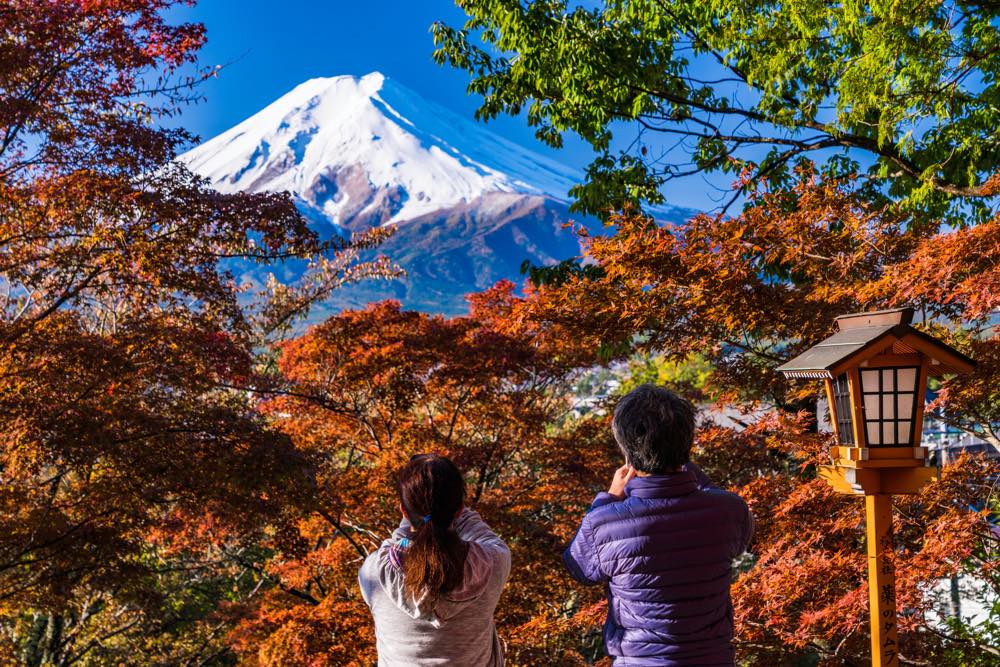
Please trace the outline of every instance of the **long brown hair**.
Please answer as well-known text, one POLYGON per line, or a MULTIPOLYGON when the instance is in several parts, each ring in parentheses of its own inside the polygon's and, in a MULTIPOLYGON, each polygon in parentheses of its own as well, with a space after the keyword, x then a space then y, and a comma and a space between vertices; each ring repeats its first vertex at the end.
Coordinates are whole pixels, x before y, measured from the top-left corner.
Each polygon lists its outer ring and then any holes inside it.
POLYGON ((465 495, 465 486, 461 472, 448 458, 435 454, 420 454, 413 457, 398 475, 398 489, 403 510, 412 525, 413 536, 402 562, 406 592, 418 600, 425 594, 433 599, 454 589, 461 583, 468 548, 452 527, 456 515, 462 507, 465 495))

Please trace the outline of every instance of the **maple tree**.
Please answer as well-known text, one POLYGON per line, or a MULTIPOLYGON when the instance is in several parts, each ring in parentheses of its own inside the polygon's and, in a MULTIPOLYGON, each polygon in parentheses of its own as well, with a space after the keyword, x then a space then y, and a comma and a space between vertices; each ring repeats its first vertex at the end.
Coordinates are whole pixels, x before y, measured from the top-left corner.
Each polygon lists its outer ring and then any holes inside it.
MULTIPOLYGON (((448 455, 468 476, 468 501, 509 541, 514 557, 513 573, 497 616, 514 664, 551 664, 573 654, 589 630, 562 613, 570 581, 557 560, 594 485, 616 456, 608 431, 566 419, 571 407, 568 390, 576 369, 594 361, 593 352, 540 330, 501 328, 516 300, 508 282, 473 297, 469 316, 446 319, 403 310, 393 301, 337 315, 281 346, 279 364, 281 381, 265 389, 271 397, 264 408, 309 462, 316 484, 301 501, 302 516, 289 533, 276 534, 268 546, 271 556, 262 566, 276 583, 262 599, 246 601, 233 634, 233 643, 245 664, 367 664, 375 658, 370 616, 357 587, 357 571, 364 556, 390 534, 400 520, 393 476, 414 452, 435 451, 448 455)), ((595 604, 594 591, 579 591, 571 598, 595 604)))
POLYGON ((184 77, 204 39, 202 26, 172 23, 165 18, 173 0, 46 1, 13 0, 0 9, 0 414, 0 662, 26 665, 149 661, 175 663, 183 646, 193 656, 211 649, 211 632, 185 634, 188 627, 216 607, 203 601, 204 588, 217 587, 223 596, 241 567, 224 553, 281 516, 280 488, 304 476, 301 460, 286 437, 269 426, 238 386, 255 371, 255 345, 342 281, 384 271, 384 264, 359 265, 356 254, 378 237, 321 243, 285 194, 220 195, 172 160, 189 135, 159 125, 195 94, 193 86, 211 70, 184 77), (313 258, 317 268, 298 291, 286 289, 252 312, 221 259, 238 258, 267 263, 291 257, 313 258))
MULTIPOLYGON (((943 229, 907 218, 889 203, 870 199, 847 182, 819 178, 814 170, 801 168, 790 191, 753 182, 743 184, 752 197, 740 216, 700 215, 674 226, 626 212, 612 216, 613 231, 591 237, 586 230, 588 271, 565 270, 546 276, 527 298, 513 307, 509 322, 533 322, 618 357, 639 348, 675 369, 702 369, 690 391, 746 413, 744 430, 711 426, 700 431, 693 456, 716 481, 746 497, 758 521, 752 554, 734 586, 739 660, 748 665, 796 664, 801 659, 832 665, 866 664, 868 649, 863 507, 853 498, 836 494, 816 474, 818 465, 829 463, 829 434, 816 432, 815 398, 821 392, 811 383, 789 383, 772 369, 831 333, 835 315, 901 305, 915 305, 925 316, 923 325, 978 360, 974 373, 945 381, 931 407, 952 425, 995 443, 1000 404, 996 398, 996 339, 989 322, 996 308, 994 220, 968 229, 943 229)), ((943 578, 962 572, 984 579, 997 593, 997 539, 987 520, 1000 464, 985 456, 964 456, 943 466, 942 479, 917 496, 897 498, 897 574, 903 659, 914 664, 988 664, 999 652, 995 639, 937 623, 931 590, 943 578)))
MULTIPOLYGON (((693 458, 721 485, 743 494, 757 516, 757 538, 734 587, 740 664, 865 664, 868 652, 863 507, 856 499, 836 494, 815 473, 828 460, 829 435, 816 432, 815 386, 788 384, 773 368, 830 332, 835 314, 908 303, 928 312, 928 326, 981 361, 973 375, 946 381, 935 404, 960 427, 982 434, 997 422, 992 338, 979 334, 992 309, 968 306, 988 299, 994 265, 987 259, 944 271, 964 290, 938 292, 923 280, 929 265, 912 259, 929 253, 968 252, 973 229, 936 232, 927 224, 912 225, 890 206, 871 202, 850 187, 802 169, 792 192, 751 186, 752 204, 737 218, 700 215, 682 225, 666 226, 628 212, 613 217, 613 232, 586 238, 590 271, 559 270, 518 298, 506 284, 472 297, 469 317, 446 319, 403 311, 391 301, 332 318, 280 348, 280 381, 270 387, 266 411, 311 462, 318 483, 295 530, 276 538, 262 567, 276 583, 262 600, 241 604, 232 644, 248 664, 364 664, 373 659, 370 620, 354 583, 359 562, 399 521, 391 474, 415 451, 444 451, 467 470, 471 501, 510 543, 516 563, 498 612, 499 633, 509 643, 511 664, 590 664, 601 659, 599 628, 605 609, 599 592, 566 582, 559 557, 587 501, 619 460, 609 436, 606 411, 585 410, 568 413, 581 369, 631 357, 621 390, 654 377, 700 400, 746 409, 743 429, 706 425, 699 433, 693 458), (932 317, 950 317, 958 326, 948 329, 932 324, 932 317), (654 356, 634 361, 635 349, 654 356)), ((974 575, 996 587, 997 541, 984 514, 1000 465, 984 457, 965 456, 944 466, 942 480, 915 497, 897 499, 897 568, 904 658, 916 664, 987 664, 998 649, 993 638, 937 622, 932 587, 955 572, 974 575)))
MULTIPOLYGON (((713 428, 702 433, 697 454, 712 474, 748 498, 760 520, 753 559, 734 588, 741 659, 748 664, 866 664, 865 598, 860 509, 815 478, 827 436, 815 433, 815 386, 787 383, 773 368, 829 334, 837 314, 895 306, 915 306, 926 328, 980 361, 973 373, 945 381, 931 407, 939 419, 998 448, 997 337, 993 327, 998 304, 995 134, 986 119, 996 115, 996 6, 981 3, 867 4, 612 1, 596 3, 459 0, 469 20, 461 26, 435 25, 436 58, 470 74, 469 93, 482 95, 478 118, 522 114, 539 139, 557 148, 570 131, 596 151, 585 181, 573 189, 574 210, 602 216, 615 229, 589 239, 585 260, 570 259, 550 268, 525 267, 538 289, 512 311, 512 320, 557 329, 615 359, 637 349, 667 369, 709 365, 709 375, 678 384, 725 406, 749 408, 744 432, 713 428), (718 215, 699 214, 681 224, 663 224, 638 213, 638 206, 667 202, 670 181, 709 171, 739 175, 718 215), (744 204, 739 214, 725 214, 734 203, 744 204)), ((999 654, 995 632, 970 632, 954 619, 945 631, 928 620, 928 589, 941 578, 964 570, 973 573, 998 593, 996 542, 988 517, 998 465, 984 457, 965 457, 944 466, 943 480, 915 498, 900 499, 897 564, 904 660, 916 664, 991 664, 999 654)))
MULTIPOLYGON (((694 457, 718 483, 742 493, 757 516, 757 538, 734 587, 740 661, 748 665, 866 663, 867 641, 862 507, 815 477, 829 438, 815 429, 815 386, 786 383, 773 368, 829 333, 838 313, 909 304, 925 313, 923 325, 979 361, 974 373, 944 382, 933 405, 949 423, 998 446, 1000 346, 990 326, 1000 298, 1000 218, 982 214, 963 228, 942 227, 938 194, 904 207, 850 178, 802 163, 770 181, 760 179, 760 165, 732 162, 748 204, 738 216, 699 215, 682 225, 661 225, 629 209, 613 215, 614 229, 588 238, 587 260, 533 273, 537 284, 519 298, 508 282, 471 297, 469 315, 450 319, 405 311, 392 301, 342 313, 287 341, 303 314, 344 282, 394 272, 386 261, 358 261, 386 232, 377 230, 351 241, 320 242, 285 194, 220 195, 171 159, 191 137, 159 126, 197 94, 203 27, 166 21, 174 0, 13 0, 0 7, 0 491, 0 662, 7 664, 123 664, 363 665, 375 658, 371 622, 355 583, 359 562, 399 522, 392 475, 414 451, 448 454, 468 475, 470 501, 511 545, 515 565, 496 617, 513 665, 589 664, 601 661, 602 592, 572 585, 558 559, 588 501, 620 462, 600 401, 579 401, 585 371, 630 358, 621 386, 654 377, 698 399, 751 409, 741 430, 708 425, 700 431, 694 457), (310 257, 313 267, 298 285, 269 284, 261 301, 251 301, 225 267, 231 259, 268 263, 310 257)), ((914 664, 988 664, 1000 651, 996 637, 958 623, 933 624, 929 587, 955 572, 971 573, 999 592, 997 540, 987 520, 999 465, 986 457, 964 456, 943 466, 942 479, 917 496, 896 500, 902 655, 914 664)), ((996 182, 977 134, 962 146, 971 187, 987 198, 996 182)), ((952 164, 944 174, 898 177, 909 198, 960 184, 952 164)), ((914 155, 929 164, 959 133, 927 140, 914 155)), ((598 136, 608 116, 597 106, 573 122, 598 136)), ((595 209, 618 203, 613 188, 591 192, 595 209)), ((533 3, 539 19, 560 3, 533 3)))

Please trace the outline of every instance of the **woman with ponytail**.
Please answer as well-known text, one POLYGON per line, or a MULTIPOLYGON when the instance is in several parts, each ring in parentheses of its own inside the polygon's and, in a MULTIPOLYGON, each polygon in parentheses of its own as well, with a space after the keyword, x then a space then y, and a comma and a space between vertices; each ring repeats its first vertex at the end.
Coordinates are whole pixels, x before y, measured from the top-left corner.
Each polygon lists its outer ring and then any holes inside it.
POLYGON ((498 667, 504 664, 503 649, 496 632, 492 615, 510 570, 510 551, 477 513, 464 506, 465 487, 461 471, 448 459, 433 453, 413 456, 397 477, 402 522, 390 538, 366 558, 358 576, 362 593, 374 617, 380 667, 452 666, 457 667, 498 667))

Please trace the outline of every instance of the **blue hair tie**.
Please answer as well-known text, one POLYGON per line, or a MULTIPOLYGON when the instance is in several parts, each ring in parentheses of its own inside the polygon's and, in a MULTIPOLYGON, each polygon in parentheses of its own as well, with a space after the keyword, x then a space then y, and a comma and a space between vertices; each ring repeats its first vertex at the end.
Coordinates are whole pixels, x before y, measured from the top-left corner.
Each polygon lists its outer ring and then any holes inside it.
POLYGON ((432 518, 430 514, 423 516, 422 519, 423 523, 426 524, 430 522, 432 518))

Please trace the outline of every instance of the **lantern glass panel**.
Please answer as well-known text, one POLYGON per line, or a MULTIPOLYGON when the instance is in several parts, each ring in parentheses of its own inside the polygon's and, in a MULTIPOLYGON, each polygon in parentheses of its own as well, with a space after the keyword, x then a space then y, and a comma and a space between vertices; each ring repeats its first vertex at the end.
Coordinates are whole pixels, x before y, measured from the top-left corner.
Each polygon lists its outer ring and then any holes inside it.
POLYGON ((863 392, 868 393, 878 393, 880 390, 880 382, 881 376, 878 370, 862 370, 860 374, 861 375, 862 387, 863 392))
POLYGON ((881 396, 881 412, 880 417, 884 420, 896 420, 896 396, 891 393, 886 393, 881 396))
POLYGON ((913 413, 913 408, 914 398, 913 394, 897 394, 897 414, 901 416, 909 415, 913 413))
POLYGON ((899 384, 900 391, 905 392, 915 392, 918 373, 918 368, 900 368, 898 370, 897 377, 899 384))
POLYGON ((918 397, 916 385, 919 369, 911 367, 893 367, 880 369, 862 369, 861 373, 864 414, 868 446, 906 446, 911 444, 914 430, 915 408, 918 397))
POLYGON ((832 385, 834 402, 833 411, 836 421, 840 444, 855 445, 849 385, 847 374, 843 373, 832 380, 832 385))
POLYGON ((880 407, 879 402, 879 394, 864 394, 863 397, 865 415, 874 415, 878 413, 880 407))
POLYGON ((895 382, 894 373, 892 369, 887 369, 882 371, 882 389, 890 391, 895 389, 895 382))

